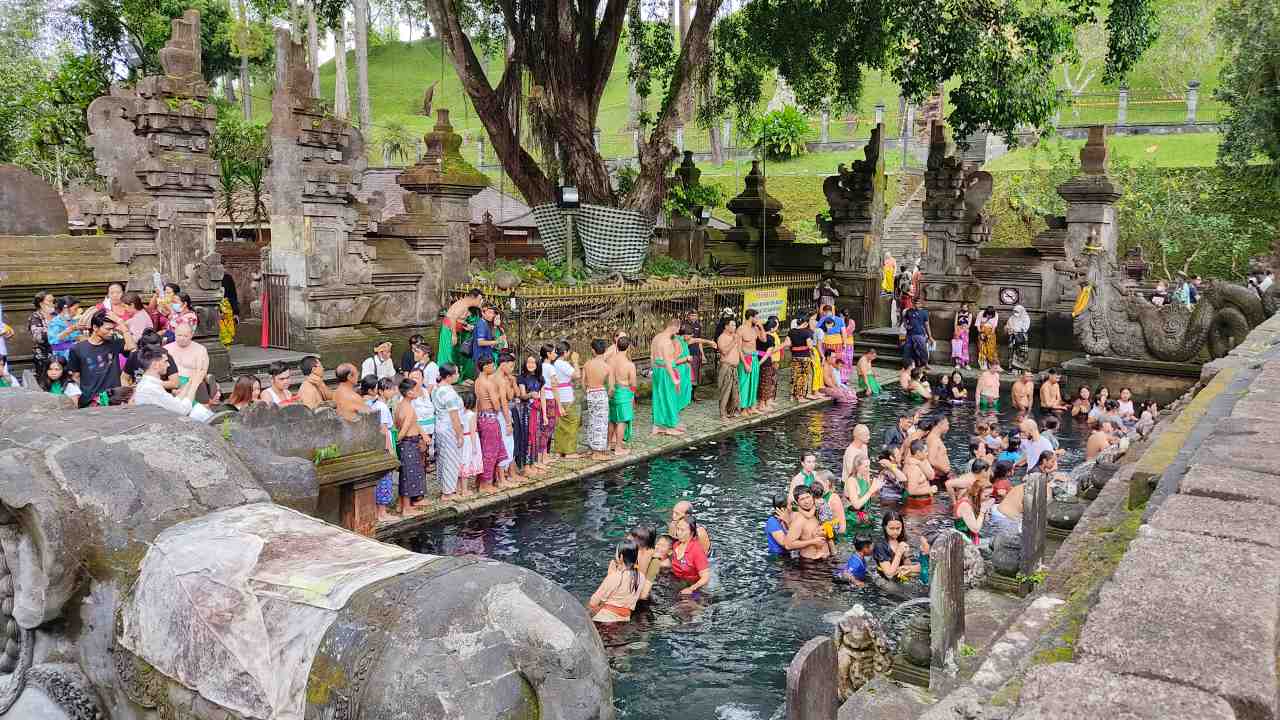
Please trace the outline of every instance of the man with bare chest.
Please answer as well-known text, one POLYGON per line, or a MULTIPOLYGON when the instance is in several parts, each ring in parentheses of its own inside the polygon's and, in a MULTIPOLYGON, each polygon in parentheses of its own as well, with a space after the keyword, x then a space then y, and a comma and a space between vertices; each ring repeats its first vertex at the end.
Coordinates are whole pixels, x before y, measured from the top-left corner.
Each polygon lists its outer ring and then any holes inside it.
POLYGON ((680 326, 680 320, 674 317, 669 319, 663 330, 656 334, 651 342, 650 355, 652 366, 652 403, 653 433, 675 436, 683 435, 683 431, 679 429, 679 414, 683 404, 680 395, 680 378, 676 363, 676 344, 673 337, 680 326))
POLYGON ((981 372, 977 381, 974 396, 978 412, 998 412, 1000 396, 1000 368, 998 364, 991 364, 981 372))
POLYGON ((732 318, 725 318, 722 329, 716 341, 719 354, 719 365, 717 379, 720 415, 722 422, 732 418, 739 408, 740 402, 739 394, 738 371, 741 355, 740 350, 741 342, 737 332, 737 324, 732 318))
POLYGON ((1061 389, 1058 370, 1054 368, 1049 370, 1047 377, 1040 389, 1040 400, 1042 412, 1054 412, 1067 409, 1068 405, 1063 402, 1061 394, 1061 389))
POLYGON ((399 495, 402 515, 411 514, 422 506, 425 493, 426 455, 427 441, 421 430, 412 402, 419 397, 421 390, 418 384, 412 380, 407 379, 400 382, 399 391, 403 399, 397 406, 393 418, 397 431, 397 441, 399 458, 401 463, 399 495))
POLYGON ((1028 371, 1024 371, 1014 383, 1011 388, 1011 398, 1013 406, 1018 410, 1025 412, 1030 411, 1032 406, 1034 394, 1034 382, 1032 378, 1032 374, 1028 371))
POLYGON ((583 368, 587 410, 585 419, 587 443, 592 452, 591 459, 604 460, 609 458, 609 397, 614 383, 610 361, 615 347, 602 338, 592 339, 591 346, 594 356, 583 368))
MULTIPOLYGON (((801 487, 796 490, 796 500, 798 507, 791 515, 785 545, 790 546, 823 537, 821 525, 816 516, 816 500, 811 490, 807 487, 801 487)), ((832 551, 830 542, 808 544, 798 551, 801 558, 811 560, 821 560, 829 557, 832 551)))
POLYGON ((624 445, 631 440, 631 427, 634 415, 634 403, 637 381, 636 367, 629 357, 631 342, 629 337, 621 334, 615 341, 613 354, 609 361, 610 369, 614 382, 613 389, 610 395, 609 414, 610 427, 609 436, 609 445, 616 456, 630 454, 624 445))
POLYGON ((928 461, 933 470, 933 478, 937 484, 942 484, 952 474, 952 468, 944 442, 945 435, 949 430, 949 420, 946 416, 942 416, 935 421, 922 421, 922 428, 926 430, 925 438, 928 449, 928 461), (929 423, 927 429, 925 427, 925 423, 929 423))
POLYGON ((503 403, 503 393, 500 379, 496 377, 496 368, 492 354, 486 354, 475 359, 478 375, 474 386, 477 414, 477 433, 480 444, 482 462, 478 488, 483 492, 496 492, 495 480, 501 482, 503 478, 499 465, 506 457, 505 446, 503 442, 500 416, 510 413, 503 403))
POLYGON ((337 382, 333 395, 337 414, 345 420, 354 422, 360 414, 371 412, 367 405, 361 397, 356 387, 359 380, 355 366, 350 363, 343 363, 336 368, 335 375, 337 382))

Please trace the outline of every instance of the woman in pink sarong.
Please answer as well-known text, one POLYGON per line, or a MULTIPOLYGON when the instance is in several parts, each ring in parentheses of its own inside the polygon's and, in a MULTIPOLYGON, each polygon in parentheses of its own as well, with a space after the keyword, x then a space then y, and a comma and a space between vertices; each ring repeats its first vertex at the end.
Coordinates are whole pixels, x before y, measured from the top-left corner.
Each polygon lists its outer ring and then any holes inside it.
POLYGON ((823 386, 821 392, 838 404, 858 404, 856 392, 851 389, 841 377, 842 368, 844 364, 841 354, 837 351, 828 351, 827 360, 823 366, 823 386))
POLYGON ((854 336, 856 321, 846 314, 844 327, 842 331, 843 337, 840 372, 840 377, 843 383, 847 385, 853 373, 856 363, 856 359, 854 351, 854 336))

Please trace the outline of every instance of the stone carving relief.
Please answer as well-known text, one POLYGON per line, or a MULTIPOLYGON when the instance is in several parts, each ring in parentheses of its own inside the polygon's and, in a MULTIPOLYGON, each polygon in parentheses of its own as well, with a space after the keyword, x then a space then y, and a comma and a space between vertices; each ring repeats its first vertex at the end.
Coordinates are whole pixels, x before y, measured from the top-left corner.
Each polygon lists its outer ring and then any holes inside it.
POLYGON ((836 625, 834 640, 837 651, 838 693, 842 702, 876 676, 888 673, 893 663, 887 636, 879 622, 865 611, 861 605, 856 605, 840 618, 836 625))

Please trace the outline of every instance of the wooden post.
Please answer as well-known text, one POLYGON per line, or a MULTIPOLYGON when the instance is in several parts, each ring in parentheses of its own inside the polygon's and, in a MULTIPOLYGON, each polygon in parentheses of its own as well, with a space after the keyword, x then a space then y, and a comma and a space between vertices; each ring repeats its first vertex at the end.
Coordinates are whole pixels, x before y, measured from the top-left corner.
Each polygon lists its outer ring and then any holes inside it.
POLYGON ((795 655, 787 670, 786 689, 786 720, 836 720, 838 706, 837 683, 837 653, 831 637, 821 636, 809 640, 795 655))
POLYGON ((1022 575, 1027 576, 1035 573, 1044 555, 1049 501, 1048 476, 1042 473, 1037 473, 1024 485, 1022 529, 1019 570, 1022 575))
POLYGON ((930 690, 937 688, 945 675, 953 674, 956 667, 956 660, 965 632, 964 573, 964 536, 955 532, 946 532, 933 544, 930 554, 930 587, 931 657, 930 690))

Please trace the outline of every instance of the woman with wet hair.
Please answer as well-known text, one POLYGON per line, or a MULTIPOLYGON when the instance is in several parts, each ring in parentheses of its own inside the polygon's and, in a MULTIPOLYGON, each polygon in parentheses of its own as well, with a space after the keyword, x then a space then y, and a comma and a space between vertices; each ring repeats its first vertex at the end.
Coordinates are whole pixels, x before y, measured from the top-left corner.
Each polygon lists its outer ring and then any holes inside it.
POLYGON ((670 556, 672 574, 678 579, 691 584, 680 591, 682 595, 690 595, 707 585, 711 578, 710 563, 696 535, 696 522, 691 515, 683 515, 672 523, 676 542, 670 556))
POLYGON ((877 571, 883 579, 893 582, 907 582, 919 576, 922 568, 916 557, 915 551, 910 545, 904 520, 901 514, 895 511, 884 511, 881 523, 882 530, 880 539, 875 543, 872 554, 877 571))
POLYGON ((658 537, 657 530, 648 526, 640 525, 635 527, 629 532, 628 537, 639 546, 639 553, 637 564, 643 574, 651 581, 655 579, 659 573, 662 565, 661 559, 657 557, 655 550, 658 537))
POLYGON ((595 622, 608 623, 629 621, 639 600, 648 598, 652 585, 639 566, 640 547, 633 538, 628 537, 618 544, 614 560, 610 563, 608 573, 588 602, 588 610, 595 622))

